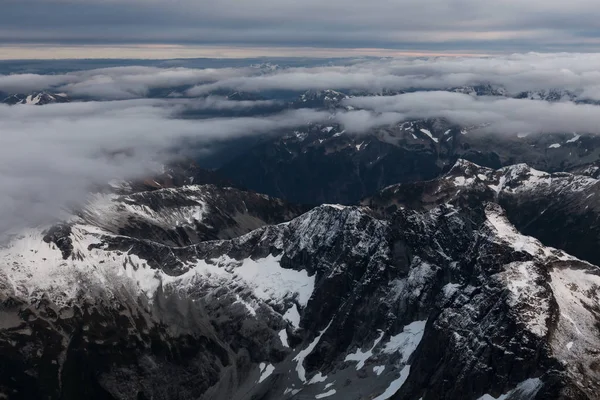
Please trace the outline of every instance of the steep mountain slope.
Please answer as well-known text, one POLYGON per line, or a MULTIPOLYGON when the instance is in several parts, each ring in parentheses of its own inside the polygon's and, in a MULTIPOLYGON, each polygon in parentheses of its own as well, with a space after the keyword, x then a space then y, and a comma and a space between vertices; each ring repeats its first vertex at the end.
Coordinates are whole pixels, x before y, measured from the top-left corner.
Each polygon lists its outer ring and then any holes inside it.
POLYGON ((306 211, 308 207, 292 205, 280 200, 251 192, 247 192, 231 188, 221 188, 211 185, 191 185, 174 189, 169 188, 118 196, 107 194, 94 196, 90 203, 78 214, 84 221, 114 234, 148 239, 165 244, 182 246, 213 239, 225 239, 241 235, 265 225, 288 220, 306 211))
POLYGON ((550 174, 533 169, 524 164, 515 165, 496 170, 487 169, 461 159, 449 172, 442 177, 432 181, 390 186, 375 196, 362 202, 384 213, 394 212, 398 208, 428 209, 444 203, 456 204, 465 207, 477 207, 485 201, 495 201, 505 209, 510 220, 520 231, 537 238, 547 245, 559 248, 596 264, 600 264, 600 257, 597 251, 597 245, 600 241, 600 208, 596 199, 600 196, 600 182, 596 179, 586 176, 567 173, 558 173, 550 174))
POLYGON ((226 176, 239 185, 264 193, 302 203, 353 203, 387 185, 399 182, 434 178, 440 171, 436 153, 430 143, 422 143, 406 133, 393 134, 383 131, 377 136, 360 137, 343 132, 336 126, 311 125, 304 130, 298 130, 282 139, 263 143, 229 162, 218 170, 221 175, 226 176), (403 145, 395 145, 399 140, 403 145))
POLYGON ((508 170, 492 171, 461 161, 442 179, 425 183, 426 190, 410 184, 387 189, 367 207, 319 206, 307 212, 268 197, 212 186, 188 186, 118 195, 98 195, 83 210, 62 225, 49 230, 31 229, 16 237, 0 250, 1 337, 0 392, 9 398, 176 399, 486 399, 594 399, 600 390, 596 351, 600 346, 600 269, 516 231, 493 196, 488 202, 487 192, 512 194, 515 207, 526 203, 530 193, 564 193, 594 186, 593 178, 571 176, 557 182, 521 165, 508 170), (164 234, 182 226, 192 233, 214 228, 207 237, 199 234, 188 242, 164 234), (244 224, 250 216, 257 227, 244 224), (487 182, 487 190, 472 177, 487 182))

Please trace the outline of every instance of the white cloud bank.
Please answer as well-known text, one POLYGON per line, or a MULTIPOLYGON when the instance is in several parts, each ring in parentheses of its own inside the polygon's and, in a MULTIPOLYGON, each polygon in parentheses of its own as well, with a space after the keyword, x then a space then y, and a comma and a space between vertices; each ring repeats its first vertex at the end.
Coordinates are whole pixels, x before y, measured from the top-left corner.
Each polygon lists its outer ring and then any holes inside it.
POLYGON ((207 68, 203 69, 181 68, 165 68, 134 66, 126 66, 78 71, 61 74, 18 74, 0 75, 0 91, 7 93, 27 93, 40 90, 51 90, 68 93, 74 96, 81 96, 99 99, 126 99, 146 97, 151 89, 159 89, 172 88, 200 83, 213 82, 239 76, 249 76, 261 72, 255 68, 207 68))
POLYGON ((344 100, 345 104, 365 109, 352 113, 342 115, 338 118, 349 130, 358 125, 360 131, 388 122, 393 123, 405 120, 441 117, 462 126, 480 126, 482 132, 511 134, 523 132, 554 133, 573 132, 600 133, 600 106, 567 102, 552 102, 537 100, 485 97, 476 97, 465 94, 442 91, 430 91, 401 94, 394 96, 360 97, 344 100))
POLYGON ((91 185, 104 184, 112 179, 134 178, 147 174, 171 156, 164 151, 174 147, 181 139, 190 138, 201 144, 246 135, 264 134, 327 118, 328 114, 306 110, 301 110, 283 113, 264 118, 220 118, 200 120, 178 119, 173 116, 189 105, 179 100, 169 103, 159 100, 128 100, 121 101, 73 103, 38 106, 0 106, 0 217, 0 233, 32 224, 47 223, 57 216, 63 207, 83 200, 91 185))
POLYGON ((75 96, 87 96, 98 99, 126 99, 144 97, 153 89, 164 89, 194 86, 186 92, 191 96, 203 96, 216 90, 236 90, 257 92, 267 90, 284 90, 333 89, 360 90, 374 93, 385 89, 394 90, 426 89, 431 90, 473 85, 488 84, 505 88, 510 94, 551 88, 571 91, 583 98, 600 99, 600 54, 569 53, 547 54, 530 53, 488 57, 455 57, 401 58, 374 60, 367 59, 345 60, 342 65, 268 70, 257 68, 164 68, 135 66, 97 69, 52 75, 24 74, 0 75, 0 91, 25 93, 36 90, 63 91, 75 96))
POLYGON ((231 89, 253 91, 280 89, 291 90, 324 89, 351 89, 377 92, 382 90, 439 89, 486 84, 502 87, 512 94, 552 88, 572 91, 590 98, 597 98, 600 91, 600 54, 581 54, 571 53, 549 54, 528 53, 489 57, 454 57, 406 58, 356 62, 352 65, 309 68, 291 68, 260 76, 237 76, 199 85, 189 90, 190 95, 201 95, 217 89, 231 89))

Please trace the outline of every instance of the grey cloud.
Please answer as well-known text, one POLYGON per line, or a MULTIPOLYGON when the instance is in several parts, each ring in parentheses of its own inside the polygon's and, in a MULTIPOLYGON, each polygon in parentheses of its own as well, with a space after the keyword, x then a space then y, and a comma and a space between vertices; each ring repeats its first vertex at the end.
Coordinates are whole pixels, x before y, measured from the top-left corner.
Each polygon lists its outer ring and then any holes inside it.
POLYGON ((486 57, 404 58, 362 62, 347 66, 308 68, 292 68, 268 75, 254 76, 238 76, 196 86, 187 92, 191 95, 201 95, 216 89, 236 89, 250 91, 280 89, 295 90, 318 89, 356 89, 374 92, 384 89, 406 90, 411 89, 442 89, 468 85, 489 84, 500 86, 514 94, 524 91, 554 88, 582 92, 587 89, 591 96, 591 87, 600 86, 600 54, 579 54, 575 53, 549 54, 528 53, 505 56, 486 57))
POLYGON ((166 5, 164 1, 132 0, 114 1, 92 0, 5 0, 0 18, 0 41, 8 42, 101 43, 214 43, 303 46, 412 48, 481 49, 525 50, 557 48, 568 49, 585 46, 589 49, 598 49, 598 43, 589 32, 596 32, 600 6, 596 1, 584 0, 563 1, 547 0, 482 2, 478 0, 403 0, 397 1, 375 0, 371 1, 315 0, 298 1, 284 0, 275 2, 266 0, 236 1, 183 0, 166 5))
POLYGON ((213 110, 237 110, 261 107, 277 105, 279 102, 272 100, 239 100, 233 101, 229 100, 224 97, 211 95, 204 98, 196 99, 188 103, 190 109, 213 110))
POLYGON ((180 139, 189 138, 200 143, 247 135, 263 134, 327 118, 325 113, 302 110, 274 115, 267 118, 223 118, 200 120, 186 120, 174 118, 187 104, 178 100, 167 106, 163 102, 151 100, 130 100, 123 101, 59 104, 40 107, 22 106, 0 106, 0 201, 0 234, 29 225, 51 222, 66 205, 83 201, 91 185, 105 183, 112 179, 132 178, 146 174, 158 167, 158 163, 168 160, 172 155, 164 150, 172 148, 180 139))
MULTIPOLYGON (((600 107, 594 105, 578 104, 570 102, 551 103, 544 101, 503 98, 475 97, 458 93, 432 91, 411 93, 388 97, 370 97, 347 99, 346 104, 371 110, 373 116, 379 113, 390 116, 396 114, 399 120, 442 117, 462 126, 479 126, 479 131, 493 133, 507 133, 536 132, 544 133, 571 132, 600 133, 600 107)), ((379 125, 372 117, 363 127, 373 127, 379 125)))
POLYGON ((150 89, 176 87, 182 85, 191 85, 202 82, 212 82, 237 76, 250 76, 258 71, 252 68, 209 68, 203 69, 181 68, 133 67, 118 67, 97 69, 52 75, 22 74, 0 75, 0 91, 12 93, 27 93, 32 91, 50 89, 67 92, 73 95, 105 99, 126 99, 146 96, 150 89))
POLYGON ((340 113, 335 116, 335 120, 342 125, 347 132, 360 134, 368 131, 373 128, 383 126, 396 124, 407 119, 407 115, 397 112, 373 112, 365 110, 355 110, 357 111, 344 112, 340 113))
POLYGON ((0 91, 21 93, 44 89, 60 85, 62 85, 74 80, 74 77, 55 75, 23 74, 14 74, 12 75, 0 75, 0 91))
POLYGON ((204 69, 182 68, 130 67, 107 68, 53 75, 17 74, 0 76, 0 92, 25 92, 50 88, 80 96, 89 96, 93 98, 124 99, 144 97, 153 89, 196 85, 186 93, 191 96, 202 96, 219 89, 228 90, 258 91, 279 89, 300 91, 310 89, 353 89, 375 92, 385 89, 405 90, 412 89, 441 89, 486 83, 502 87, 514 94, 523 91, 553 88, 569 90, 595 100, 598 96, 597 89, 600 85, 600 54, 559 53, 555 54, 528 53, 489 57, 460 57, 402 58, 371 61, 356 61, 347 65, 338 65, 323 67, 288 68, 269 72, 255 68, 220 68, 204 69))

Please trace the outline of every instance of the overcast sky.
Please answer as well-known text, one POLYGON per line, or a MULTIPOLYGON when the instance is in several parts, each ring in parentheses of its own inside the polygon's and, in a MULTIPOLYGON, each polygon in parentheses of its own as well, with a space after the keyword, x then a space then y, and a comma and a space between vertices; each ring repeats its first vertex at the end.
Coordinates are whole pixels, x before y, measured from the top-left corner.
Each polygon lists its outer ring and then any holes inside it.
POLYGON ((276 0, 2 0, 0 16, 0 58, 65 57, 101 57, 114 55, 146 58, 152 55, 159 58, 205 56, 220 56, 231 57, 265 55, 335 55, 376 54, 393 55, 397 52, 486 53, 534 51, 595 51, 600 49, 598 21, 600 17, 600 2, 593 0, 496 0, 492 2, 479 0, 276 0))

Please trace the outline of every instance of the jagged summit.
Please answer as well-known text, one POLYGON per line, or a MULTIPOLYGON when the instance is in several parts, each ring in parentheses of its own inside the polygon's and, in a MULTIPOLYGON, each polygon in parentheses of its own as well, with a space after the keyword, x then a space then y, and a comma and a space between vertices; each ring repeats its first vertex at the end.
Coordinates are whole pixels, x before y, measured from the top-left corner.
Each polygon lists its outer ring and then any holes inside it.
POLYGON ((41 105, 57 103, 66 103, 71 101, 67 94, 62 93, 35 92, 27 95, 21 94, 13 94, 5 98, 2 103, 10 105, 15 105, 19 104, 28 105, 41 105))

